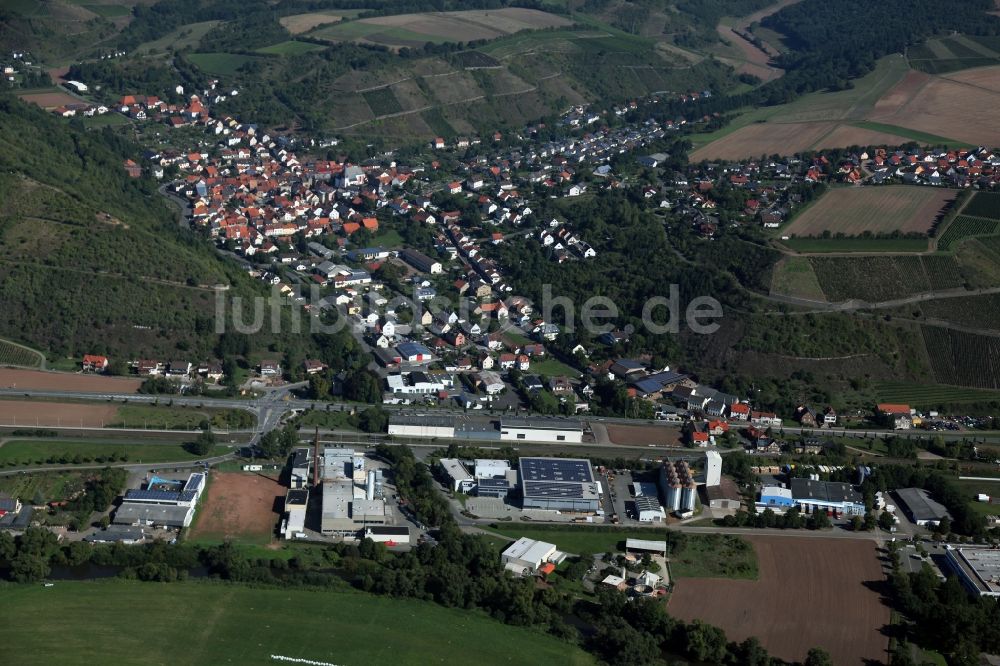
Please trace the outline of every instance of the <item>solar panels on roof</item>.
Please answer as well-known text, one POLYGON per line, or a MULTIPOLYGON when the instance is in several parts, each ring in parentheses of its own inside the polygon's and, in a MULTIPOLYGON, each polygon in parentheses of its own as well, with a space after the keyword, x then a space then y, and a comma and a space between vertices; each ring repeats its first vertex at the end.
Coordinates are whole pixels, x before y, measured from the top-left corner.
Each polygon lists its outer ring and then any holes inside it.
POLYGON ((532 497, 579 499, 583 499, 583 486, 578 483, 557 483, 542 481, 526 481, 524 483, 524 495, 532 497))
POLYGON ((587 482, 593 482, 594 478, 590 462, 584 459, 528 458, 521 458, 519 462, 522 479, 526 481, 549 481, 582 483, 587 482))

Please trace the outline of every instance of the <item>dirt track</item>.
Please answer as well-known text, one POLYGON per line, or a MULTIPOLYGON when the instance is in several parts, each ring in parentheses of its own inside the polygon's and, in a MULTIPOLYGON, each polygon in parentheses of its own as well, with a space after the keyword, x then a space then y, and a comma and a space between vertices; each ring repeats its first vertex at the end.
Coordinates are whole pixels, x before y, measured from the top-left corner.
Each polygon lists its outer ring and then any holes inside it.
POLYGON ((213 474, 207 493, 198 510, 200 514, 191 533, 192 539, 232 539, 267 543, 274 532, 278 517, 274 510, 276 497, 284 497, 285 489, 276 480, 255 474, 217 472, 213 474))
POLYGON ((758 555, 760 576, 758 581, 741 581, 721 579, 681 579, 669 603, 669 613, 686 621, 701 619, 724 629, 729 640, 741 641, 755 635, 772 655, 785 660, 802 661, 811 647, 822 647, 829 652, 835 665, 860 664, 870 660, 883 664, 887 658, 888 638, 879 631, 890 622, 889 609, 881 603, 879 594, 865 585, 883 580, 882 569, 876 557, 874 542, 848 539, 796 538, 755 536, 750 538, 758 555))
POLYGON ((16 388, 76 392, 113 393, 135 393, 143 381, 136 379, 101 376, 89 374, 52 372, 6 368, 0 368, 0 388, 16 388))

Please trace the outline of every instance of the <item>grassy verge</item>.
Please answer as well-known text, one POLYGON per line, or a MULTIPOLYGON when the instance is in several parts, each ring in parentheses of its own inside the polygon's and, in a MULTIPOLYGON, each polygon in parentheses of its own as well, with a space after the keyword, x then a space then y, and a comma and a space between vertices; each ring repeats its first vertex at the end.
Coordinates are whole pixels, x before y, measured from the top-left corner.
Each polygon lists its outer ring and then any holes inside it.
POLYGON ((842 238, 808 238, 792 238, 780 241, 784 245, 795 251, 812 253, 843 252, 925 252, 928 248, 928 238, 891 238, 887 239, 854 237, 842 238))
POLYGON ((181 444, 140 444, 125 442, 96 442, 84 440, 41 440, 17 440, 7 441, 0 445, 0 465, 17 464, 24 466, 39 464, 97 464, 112 460, 121 460, 124 455, 129 462, 155 463, 191 460, 201 457, 188 452, 181 444))

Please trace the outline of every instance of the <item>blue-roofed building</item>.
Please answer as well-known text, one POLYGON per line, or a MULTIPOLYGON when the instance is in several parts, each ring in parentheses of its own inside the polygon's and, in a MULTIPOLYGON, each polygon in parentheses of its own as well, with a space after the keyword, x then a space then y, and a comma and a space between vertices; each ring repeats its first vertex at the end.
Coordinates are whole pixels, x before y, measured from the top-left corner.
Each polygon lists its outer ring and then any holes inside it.
POLYGON ((652 399, 660 399, 664 394, 672 391, 679 386, 685 386, 692 383, 688 375, 670 371, 664 371, 635 379, 631 382, 634 388, 643 396, 652 399))
POLYGON ((397 346, 397 351, 404 362, 423 362, 432 360, 432 353, 427 347, 419 343, 413 342, 406 342, 397 346))
POLYGON ((524 508, 532 508, 585 513, 596 513, 600 508, 600 495, 590 462, 584 459, 539 458, 519 458, 519 478, 524 508))

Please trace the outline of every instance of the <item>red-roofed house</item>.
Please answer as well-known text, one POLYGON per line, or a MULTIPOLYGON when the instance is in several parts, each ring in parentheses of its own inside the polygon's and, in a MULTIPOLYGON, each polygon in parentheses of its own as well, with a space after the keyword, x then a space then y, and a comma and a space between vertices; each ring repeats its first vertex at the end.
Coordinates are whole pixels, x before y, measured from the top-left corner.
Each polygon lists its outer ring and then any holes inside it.
POLYGON ((82 368, 84 371, 99 372, 103 372, 107 367, 109 363, 107 357, 99 355, 84 355, 82 363, 82 368))

